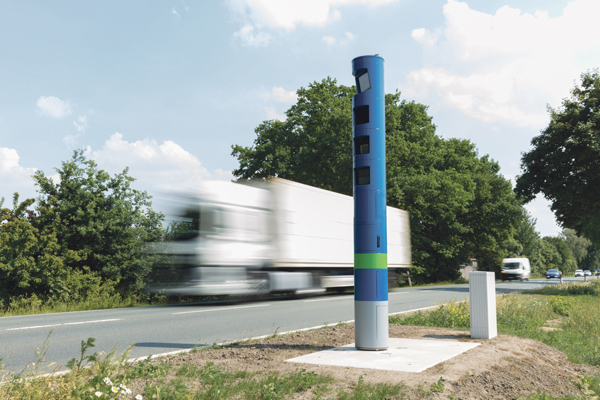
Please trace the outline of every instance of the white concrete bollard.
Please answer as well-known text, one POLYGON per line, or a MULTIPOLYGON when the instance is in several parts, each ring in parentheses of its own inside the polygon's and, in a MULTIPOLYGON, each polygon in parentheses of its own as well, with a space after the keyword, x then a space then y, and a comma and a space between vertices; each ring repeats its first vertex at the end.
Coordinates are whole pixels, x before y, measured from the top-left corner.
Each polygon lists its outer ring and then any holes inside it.
POLYGON ((478 271, 469 273, 470 309, 470 319, 471 337, 481 339, 490 339, 497 336, 496 298, 495 287, 495 274, 492 272, 482 272, 478 271))

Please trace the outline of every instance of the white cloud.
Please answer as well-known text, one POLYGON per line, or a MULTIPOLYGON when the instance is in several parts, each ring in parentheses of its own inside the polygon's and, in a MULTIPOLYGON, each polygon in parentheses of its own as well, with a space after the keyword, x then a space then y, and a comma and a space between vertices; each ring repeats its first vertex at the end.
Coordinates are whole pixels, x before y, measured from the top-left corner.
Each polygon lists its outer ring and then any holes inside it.
POLYGON ((282 121, 282 122, 286 120, 286 116, 278 113, 273 107, 266 107, 265 110, 266 115, 268 120, 277 120, 282 121))
POLYGON ((115 133, 106 141, 101 149, 94 151, 88 145, 84 153, 95 160, 101 168, 113 173, 121 172, 125 167, 129 167, 129 175, 137 179, 135 186, 144 189, 179 190, 188 190, 204 180, 231 180, 233 177, 230 171, 224 171, 220 169, 212 173, 205 168, 198 159, 175 142, 166 139, 161 145, 154 140, 147 139, 130 142, 123 139, 123 134, 115 133))
POLYGON ((79 116, 76 121, 75 119, 73 122, 73 124, 79 133, 85 132, 88 126, 87 121, 87 117, 85 116, 79 116))
POLYGON ((333 37, 329 36, 324 36, 322 39, 323 41, 327 43, 328 47, 329 46, 335 45, 336 41, 337 40, 333 37))
POLYGON ((420 43, 428 46, 432 46, 436 44, 439 39, 441 34, 441 30, 437 30, 434 32, 430 32, 424 28, 420 28, 418 29, 414 29, 411 33, 411 37, 420 43))
POLYGON ((71 113, 71 106, 69 102, 61 100, 59 98, 52 96, 41 96, 36 103, 38 112, 42 115, 58 119, 65 117, 71 113))
POLYGON ((245 38, 252 39, 259 35, 266 29, 282 29, 288 31, 295 29, 299 25, 309 27, 322 26, 341 18, 341 13, 337 7, 355 4, 366 5, 373 7, 399 1, 396 0, 269 0, 230 0, 226 3, 233 15, 245 26, 233 36, 240 38, 246 45, 255 45, 252 41, 248 42, 245 38), (256 28, 260 33, 253 36, 251 28, 256 28))
POLYGON ((539 11, 534 14, 521 13, 519 9, 503 6, 493 15, 473 10, 465 3, 454 0, 449 0, 444 7, 445 29, 430 31, 422 28, 413 30, 411 37, 423 46, 424 56, 424 67, 410 72, 407 77, 407 87, 403 88, 405 94, 432 103, 432 97, 437 97, 444 104, 451 106, 472 117, 487 122, 507 122, 517 126, 541 129, 547 122, 546 104, 558 107, 562 98, 567 97, 574 81, 583 72, 598 65, 600 61, 600 25, 592 21, 600 12, 600 3, 595 0, 577 0, 568 4, 560 17, 550 18, 546 12, 539 11))
POLYGON ((325 36, 321 39, 325 42, 326 42, 329 47, 334 45, 338 43, 341 45, 346 45, 351 42, 355 40, 356 37, 357 36, 350 32, 345 32, 344 37, 345 35, 345 38, 338 41, 337 39, 331 36, 325 36))
POLYGON ((262 97, 267 100, 273 100, 280 103, 288 104, 292 104, 296 102, 298 97, 295 91, 287 91, 281 87, 274 87, 270 92, 262 93, 262 97))
POLYGON ((19 192, 21 201, 27 198, 35 197, 34 182, 31 177, 38 169, 23 167, 19 165, 20 158, 16 150, 4 147, 0 147, 0 196, 5 198, 4 207, 12 207, 12 196, 14 192, 19 192))
POLYGON ((77 147, 77 143, 80 136, 80 134, 75 134, 77 135, 68 135, 64 136, 62 140, 65 145, 69 148, 71 149, 75 149, 77 147))
POLYGON ((270 42, 272 38, 270 34, 262 32, 255 32, 255 28, 250 25, 245 25, 238 31, 234 33, 234 37, 238 38, 246 45, 255 47, 266 46, 270 42))

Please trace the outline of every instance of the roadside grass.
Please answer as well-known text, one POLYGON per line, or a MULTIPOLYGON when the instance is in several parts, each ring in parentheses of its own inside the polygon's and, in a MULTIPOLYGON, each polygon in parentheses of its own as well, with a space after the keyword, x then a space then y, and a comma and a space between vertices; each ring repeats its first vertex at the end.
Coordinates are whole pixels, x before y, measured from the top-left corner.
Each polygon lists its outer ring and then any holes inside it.
MULTIPOLYGON (((600 308, 600 280, 583 283, 572 283, 561 285, 549 285, 539 289, 519 294, 511 294, 497 297, 497 327, 499 333, 538 340, 564 352, 572 362, 600 367, 600 320, 596 314, 600 308), (553 330, 543 330, 542 327, 556 328, 553 330)), ((463 330, 470 330, 470 302, 451 301, 434 309, 390 317, 390 323, 449 328, 463 330)), ((586 390, 595 395, 600 395, 600 377, 585 377, 586 390)), ((532 395, 526 399, 554 399, 550 395, 540 393, 532 395)))
POLYGON ((231 296, 212 296, 203 298, 187 296, 173 297, 169 297, 161 295, 134 295, 123 297, 120 294, 92 296, 88 296, 84 299, 64 301, 50 299, 45 301, 34 294, 26 298, 22 297, 12 301, 8 306, 0 309, 0 317, 54 313, 122 308, 152 306, 169 305, 224 300, 231 299, 231 296))

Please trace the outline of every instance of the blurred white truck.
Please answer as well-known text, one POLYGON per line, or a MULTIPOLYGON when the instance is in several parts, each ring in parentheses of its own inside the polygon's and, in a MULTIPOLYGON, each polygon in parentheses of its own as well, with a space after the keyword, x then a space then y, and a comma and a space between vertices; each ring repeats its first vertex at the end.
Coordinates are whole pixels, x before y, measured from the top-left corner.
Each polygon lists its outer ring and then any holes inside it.
MULTIPOLYGON (((155 265, 154 282, 147 286, 147 291, 169 295, 246 295, 277 292, 295 292, 345 288, 353 286, 354 247, 353 242, 353 197, 278 178, 271 178, 266 181, 252 181, 245 184, 226 182, 207 182, 194 194, 176 198, 173 213, 176 225, 174 241, 151 246, 152 252, 164 254, 163 262, 155 265)), ((406 211, 387 207, 388 251, 388 269, 408 268, 411 264, 411 254, 409 217, 406 211)))

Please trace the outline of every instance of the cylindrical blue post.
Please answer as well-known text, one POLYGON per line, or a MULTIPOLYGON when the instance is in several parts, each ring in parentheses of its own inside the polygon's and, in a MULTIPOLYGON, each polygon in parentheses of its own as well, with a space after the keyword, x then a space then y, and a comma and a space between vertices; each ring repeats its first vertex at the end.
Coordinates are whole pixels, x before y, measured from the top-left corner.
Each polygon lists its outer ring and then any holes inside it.
POLYGON ((387 257, 386 194, 385 110, 384 91, 384 60, 380 55, 358 57, 352 60, 352 72, 356 80, 357 93, 353 98, 353 156, 354 178, 354 231, 355 337, 355 347, 360 350, 384 350, 388 348, 388 282, 387 257))

